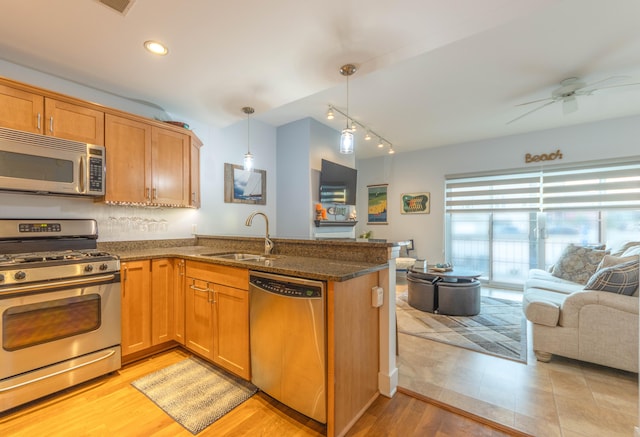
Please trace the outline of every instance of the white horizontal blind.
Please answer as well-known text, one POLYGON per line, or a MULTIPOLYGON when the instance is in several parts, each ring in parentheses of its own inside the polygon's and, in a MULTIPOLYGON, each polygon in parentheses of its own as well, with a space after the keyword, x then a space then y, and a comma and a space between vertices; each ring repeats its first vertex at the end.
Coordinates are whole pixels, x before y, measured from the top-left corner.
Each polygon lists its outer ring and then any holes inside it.
POLYGON ((445 184, 445 209, 447 213, 468 212, 492 212, 566 210, 586 209, 597 210, 627 208, 640 209, 640 160, 631 160, 626 162, 610 162, 592 163, 582 166, 545 168, 534 172, 462 177, 448 177, 445 184))
POLYGON ((640 162, 623 162, 621 163, 597 164, 580 168, 551 170, 545 170, 543 174, 542 193, 542 203, 544 210, 569 210, 583 209, 598 210, 628 208, 640 209, 640 162))
POLYGON ((537 211, 540 207, 541 172, 526 173, 455 178, 446 180, 445 193, 445 208, 448 213, 456 212, 537 211))

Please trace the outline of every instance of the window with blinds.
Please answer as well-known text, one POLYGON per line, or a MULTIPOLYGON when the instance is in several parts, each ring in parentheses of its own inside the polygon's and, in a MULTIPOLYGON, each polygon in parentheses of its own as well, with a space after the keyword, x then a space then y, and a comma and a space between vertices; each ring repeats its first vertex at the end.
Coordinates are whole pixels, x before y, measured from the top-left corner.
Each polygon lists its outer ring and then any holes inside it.
POLYGON ((611 247, 640 238, 640 157, 625 160, 586 163, 572 166, 553 166, 524 171, 447 176, 445 187, 445 254, 448 262, 482 272, 481 280, 493 286, 520 287, 530 268, 547 268, 554 263, 568 244, 606 244, 611 247))
POLYGON ((446 213, 465 212, 488 212, 564 210, 574 210, 583 209, 600 210, 626 208, 640 209, 640 157, 623 162, 601 162, 562 168, 558 167, 544 168, 533 172, 466 176, 451 176, 446 178, 445 189, 445 209, 446 213))

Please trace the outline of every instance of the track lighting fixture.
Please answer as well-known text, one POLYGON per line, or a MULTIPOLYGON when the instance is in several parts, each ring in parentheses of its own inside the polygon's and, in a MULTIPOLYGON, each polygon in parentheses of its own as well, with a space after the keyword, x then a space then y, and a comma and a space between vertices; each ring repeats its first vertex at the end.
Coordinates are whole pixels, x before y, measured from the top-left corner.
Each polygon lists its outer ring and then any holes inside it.
POLYGON ((334 119, 334 114, 332 108, 333 107, 329 107, 328 111, 327 112, 327 119, 330 120, 334 119))
POLYGON ((254 163, 254 158, 250 151, 250 115, 254 113, 254 108, 250 107, 243 107, 242 110, 247 116, 247 152, 244 156, 243 163, 243 167, 245 171, 252 171, 254 163))
POLYGON ((356 66, 352 64, 345 64, 339 70, 341 74, 347 78, 346 95, 346 113, 329 104, 326 118, 330 120, 335 118, 335 113, 340 114, 346 118, 346 127, 342 130, 340 140, 340 153, 345 154, 350 154, 354 152, 355 140, 355 134, 358 127, 364 130, 364 141, 369 141, 374 137, 378 137, 378 148, 383 148, 385 142, 390 145, 389 153, 392 154, 394 153, 392 144, 387 140, 373 131, 368 127, 362 123, 354 119, 349 116, 349 76, 353 75, 357 70, 356 66))

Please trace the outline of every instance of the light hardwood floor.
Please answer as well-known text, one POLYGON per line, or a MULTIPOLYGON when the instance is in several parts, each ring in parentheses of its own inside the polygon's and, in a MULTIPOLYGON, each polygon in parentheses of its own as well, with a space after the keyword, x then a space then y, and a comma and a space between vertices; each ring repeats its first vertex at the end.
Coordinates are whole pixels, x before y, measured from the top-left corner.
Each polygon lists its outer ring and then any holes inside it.
MULTIPOLYGON (((0 415, 0 433, 3 437, 16 436, 189 436, 192 435, 129 384, 136 379, 177 362, 190 356, 182 349, 175 349, 126 366, 119 371, 12 410, 0 415)), ((391 399, 380 396, 347 435, 352 436, 444 436, 498 436, 521 435, 492 427, 484 423, 456 414, 452 410, 439 407, 403 393, 399 393, 391 399)), ((197 435, 204 436, 325 436, 324 426, 294 411, 260 392, 197 435)))

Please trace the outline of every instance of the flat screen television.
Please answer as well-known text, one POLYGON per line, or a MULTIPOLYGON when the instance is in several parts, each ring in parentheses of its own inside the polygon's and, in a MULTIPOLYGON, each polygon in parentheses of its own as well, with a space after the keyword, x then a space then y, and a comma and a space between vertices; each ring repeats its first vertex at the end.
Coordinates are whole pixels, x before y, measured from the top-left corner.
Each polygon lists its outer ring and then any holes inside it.
POLYGON ((332 203, 350 205, 356 205, 356 194, 357 170, 352 168, 335 163, 322 159, 320 177, 320 203, 332 203))

